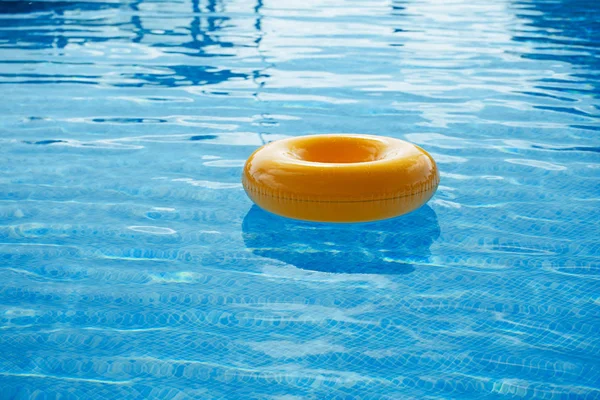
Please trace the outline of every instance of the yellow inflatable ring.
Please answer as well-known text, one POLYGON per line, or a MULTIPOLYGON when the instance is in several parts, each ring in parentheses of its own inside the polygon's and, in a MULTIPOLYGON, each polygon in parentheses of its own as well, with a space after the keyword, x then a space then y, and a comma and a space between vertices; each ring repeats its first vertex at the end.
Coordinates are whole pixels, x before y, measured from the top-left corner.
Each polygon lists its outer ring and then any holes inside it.
POLYGON ((242 178, 244 189, 252 201, 262 208, 275 214, 296 219, 323 222, 361 222, 385 219, 398 216, 414 210, 426 203, 433 195, 439 183, 439 173, 435 162, 429 154, 419 147, 399 139, 368 135, 355 135, 330 134, 288 138, 267 144, 255 151, 246 162, 242 178))

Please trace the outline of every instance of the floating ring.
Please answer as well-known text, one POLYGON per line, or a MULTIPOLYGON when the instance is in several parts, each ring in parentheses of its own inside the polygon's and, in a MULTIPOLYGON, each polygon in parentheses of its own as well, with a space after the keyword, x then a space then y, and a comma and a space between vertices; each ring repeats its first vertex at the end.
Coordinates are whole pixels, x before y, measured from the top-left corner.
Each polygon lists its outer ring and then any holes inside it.
POLYGON ((426 151, 417 146, 402 140, 387 137, 364 135, 327 134, 296 137, 271 142, 256 150, 246 161, 242 179, 244 189, 252 201, 265 210, 288 218, 320 222, 364 222, 392 218, 412 211, 422 206, 433 196, 439 183, 439 174, 435 161, 426 151))

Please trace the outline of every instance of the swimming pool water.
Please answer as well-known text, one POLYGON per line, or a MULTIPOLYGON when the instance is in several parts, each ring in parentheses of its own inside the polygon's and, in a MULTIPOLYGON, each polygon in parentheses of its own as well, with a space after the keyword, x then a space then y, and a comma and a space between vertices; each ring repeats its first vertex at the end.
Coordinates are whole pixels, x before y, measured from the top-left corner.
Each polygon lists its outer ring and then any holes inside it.
POLYGON ((600 399, 600 3, 593 0, 326 0, 318 1, 240 0, 0 1, 0 399, 114 399, 137 398, 192 399, 600 399), (358 225, 336 225, 296 222, 271 215, 251 205, 240 185, 243 161, 262 143, 289 136, 338 132, 386 135, 412 141, 433 154, 442 173, 436 196, 420 210, 398 219, 358 225))

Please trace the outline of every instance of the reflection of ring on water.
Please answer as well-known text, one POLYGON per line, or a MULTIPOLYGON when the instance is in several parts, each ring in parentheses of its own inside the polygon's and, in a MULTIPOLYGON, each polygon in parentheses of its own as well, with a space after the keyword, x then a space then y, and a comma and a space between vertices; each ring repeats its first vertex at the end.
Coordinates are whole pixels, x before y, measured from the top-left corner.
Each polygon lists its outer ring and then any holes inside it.
POLYGON ((264 211, 257 206, 253 206, 244 218, 242 228, 245 245, 254 255, 281 261, 303 269, 325 272, 339 273, 388 274, 405 274, 414 271, 413 263, 426 262, 430 255, 430 245, 441 235, 436 213, 427 205, 411 213, 398 218, 370 223, 354 224, 324 224, 298 221, 279 217, 264 211))

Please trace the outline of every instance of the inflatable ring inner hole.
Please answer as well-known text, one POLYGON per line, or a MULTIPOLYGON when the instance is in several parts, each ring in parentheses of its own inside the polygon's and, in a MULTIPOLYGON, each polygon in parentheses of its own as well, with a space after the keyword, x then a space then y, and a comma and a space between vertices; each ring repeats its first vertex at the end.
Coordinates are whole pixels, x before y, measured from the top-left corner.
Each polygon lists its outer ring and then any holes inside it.
POLYGON ((386 144, 380 141, 373 139, 357 137, 339 137, 319 138, 319 140, 312 140, 309 136, 307 139, 295 144, 291 149, 291 154, 294 158, 308 162, 325 163, 360 163, 380 160, 385 157, 387 148, 386 144))

